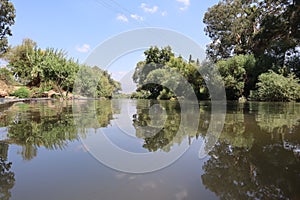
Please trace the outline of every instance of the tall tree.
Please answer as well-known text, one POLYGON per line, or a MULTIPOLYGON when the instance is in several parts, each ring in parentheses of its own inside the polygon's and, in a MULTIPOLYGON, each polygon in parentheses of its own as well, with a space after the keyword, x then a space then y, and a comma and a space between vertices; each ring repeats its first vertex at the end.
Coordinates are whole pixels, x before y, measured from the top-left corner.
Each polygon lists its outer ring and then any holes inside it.
POLYGON ((258 25, 257 9, 256 0, 241 1, 239 0, 222 0, 217 4, 210 8, 208 10, 205 14, 203 21, 206 25, 205 31, 208 35, 213 41, 208 47, 207 54, 216 61, 222 58, 226 58, 230 57, 235 54, 244 54, 251 53, 252 48, 253 44, 253 35, 257 33, 258 25))
POLYGON ((293 57, 297 52, 297 45, 299 48, 300 40, 300 28, 299 24, 300 14, 300 5, 296 3, 298 1, 284 0, 273 1, 269 0, 261 1, 259 5, 260 6, 259 13, 261 16, 260 30, 254 37, 255 42, 253 52, 257 58, 263 58, 265 57, 275 61, 271 63, 278 67, 283 67, 290 58, 287 57, 293 57))
POLYGON ((7 36, 11 36, 12 34, 10 27, 11 26, 15 23, 15 9, 12 3, 8 0, 0 0, 0 55, 7 51, 8 45, 8 43, 7 36))
POLYGON ((262 63, 270 66, 275 65, 281 67, 285 64, 285 58, 288 53, 293 54, 299 44, 299 35, 300 31, 299 26, 300 12, 299 1, 285 0, 280 0, 276 1, 270 0, 246 0, 242 1, 238 0, 221 0, 220 2, 212 7, 206 12, 203 20, 206 25, 205 31, 212 40, 212 42, 208 47, 208 55, 216 61, 217 60, 230 57, 234 55, 243 54, 253 54, 257 57, 261 58, 266 63, 262 63))

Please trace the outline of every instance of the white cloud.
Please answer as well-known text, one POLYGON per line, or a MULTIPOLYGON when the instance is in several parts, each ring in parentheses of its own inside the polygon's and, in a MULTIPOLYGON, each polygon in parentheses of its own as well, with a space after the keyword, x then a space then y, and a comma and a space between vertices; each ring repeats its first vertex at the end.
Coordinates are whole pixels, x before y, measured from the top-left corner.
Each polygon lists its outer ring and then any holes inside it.
POLYGON ((144 19, 144 18, 136 14, 131 14, 130 17, 138 21, 143 21, 144 19))
POLYGON ((142 8, 144 12, 153 14, 154 13, 158 11, 158 6, 154 5, 156 6, 150 7, 146 4, 144 3, 142 3, 140 7, 142 8))
POLYGON ((128 22, 128 18, 124 15, 122 14, 118 14, 116 18, 118 21, 127 22, 128 22))
POLYGON ((163 11, 162 13, 161 11, 161 16, 163 16, 164 17, 168 15, 167 11, 163 11))
POLYGON ((77 45, 76 50, 81 53, 85 53, 89 51, 90 49, 90 45, 86 44, 81 45, 83 46, 78 46, 77 45))
POLYGON ((175 0, 178 2, 184 5, 182 6, 184 7, 180 7, 180 11, 181 9, 182 11, 188 9, 188 8, 190 5, 190 0, 175 0))

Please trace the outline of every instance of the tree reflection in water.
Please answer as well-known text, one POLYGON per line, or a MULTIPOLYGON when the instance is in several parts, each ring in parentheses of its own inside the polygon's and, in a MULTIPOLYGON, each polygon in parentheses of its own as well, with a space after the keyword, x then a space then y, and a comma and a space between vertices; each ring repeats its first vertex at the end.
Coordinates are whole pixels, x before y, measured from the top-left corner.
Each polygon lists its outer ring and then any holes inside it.
POLYGON ((209 154, 210 158, 203 166, 204 173, 201 178, 204 185, 222 199, 300 199, 300 165, 300 156, 297 152, 300 146, 299 105, 297 109, 290 104, 278 104, 276 109, 270 109, 270 104, 264 104, 250 103, 248 108, 237 111, 236 115, 242 115, 245 117, 239 117, 240 121, 244 121, 244 127, 227 129, 228 121, 226 121, 223 137, 209 154), (235 142, 238 139, 230 139, 235 135, 244 139, 240 140, 244 145, 235 142), (288 149, 286 143, 290 144, 288 149))
POLYGON ((10 169, 12 165, 12 163, 7 161, 8 148, 8 144, 7 144, 0 142, 0 199, 2 200, 6 200, 10 199, 11 195, 11 194, 10 190, 14 187, 15 179, 14 177, 15 175, 10 169))
POLYGON ((111 101, 82 101, 75 104, 82 109, 81 116, 80 127, 81 130, 78 130, 78 125, 74 117, 72 105, 72 102, 56 102, 38 103, 26 104, 22 103, 13 105, 8 111, 1 115, 0 127, 7 127, 6 138, 2 142, 9 144, 16 144, 22 147, 22 152, 21 152, 23 159, 30 160, 37 155, 38 148, 42 146, 49 150, 60 149, 64 149, 68 144, 70 142, 78 140, 81 133, 84 138, 85 129, 88 128, 106 127, 112 118, 113 114, 111 101), (84 109, 91 108, 92 107, 96 112, 90 112, 84 109), (97 115, 95 116, 86 116, 89 114, 97 115))
POLYGON ((200 125, 198 131, 192 130, 196 127, 198 127, 197 121, 192 117, 198 112, 199 114, 199 109, 198 105, 191 106, 187 107, 191 110, 186 110, 183 112, 181 112, 180 105, 178 101, 151 101, 137 100, 137 112, 134 116, 133 125, 136 130, 136 137, 144 139, 143 147, 147 149, 151 152, 162 150, 168 153, 174 144, 180 144, 185 139, 199 138, 200 132, 204 132, 207 130, 210 118, 209 113, 201 108, 200 113, 200 125), (182 126, 182 129, 179 128, 182 122, 186 122, 186 126, 182 126), (157 109, 154 112, 153 109, 157 109))
POLYGON ((81 130, 79 130, 73 115, 72 102, 50 102, 31 103, 31 104, 18 103, 8 108, 2 108, 0 115, 0 126, 1 130, 0 141, 0 199, 6 200, 10 199, 11 195, 10 189, 13 188, 15 180, 14 173, 10 171, 12 163, 7 161, 9 145, 14 144, 22 147, 22 151, 21 154, 24 160, 30 160, 37 156, 38 148, 42 146, 49 150, 64 149, 68 144, 68 143, 79 139, 79 133, 84 137, 86 127, 87 128, 91 128, 106 127, 110 122, 113 117, 113 114, 111 101, 83 101, 75 103, 86 112, 80 113, 85 117, 83 121, 81 121, 81 130), (96 112, 89 112, 83 109, 92 107, 96 112), (86 116, 91 113, 97 116, 86 116))
MULTIPOLYGON (((201 177, 204 185, 222 199, 300 199, 300 194, 299 187, 300 189, 300 156, 299 152, 300 148, 300 108, 299 104, 274 103, 276 104, 251 102, 244 104, 229 103, 224 127, 218 142, 214 148, 209 154, 210 158, 203 166, 204 173, 201 177)), ((188 127, 184 127, 186 131, 179 131, 178 128, 181 121, 181 117, 188 117, 190 112, 196 112, 191 109, 185 113, 181 113, 179 103, 164 101, 147 102, 140 101, 137 105, 137 111, 133 123, 136 130, 136 135, 140 138, 144 138, 144 143, 143 147, 151 151, 155 151, 162 150, 168 152, 174 144, 180 144, 186 137, 191 138, 204 137, 209 124, 210 112, 209 106, 204 105, 200 106, 200 118, 199 129, 196 134, 190 134, 188 127), (156 112, 156 116, 152 116, 149 107, 157 103, 165 112, 160 111, 156 112)), ((192 124, 194 119, 189 119, 192 124)))
MULTIPOLYGON (((229 104, 223 131, 214 149, 209 153, 209 157, 202 167, 204 172, 201 178, 204 185, 222 199, 300 199, 300 154, 300 108, 299 104, 258 103, 252 102, 244 104, 229 104)), ((95 129, 108 126, 116 113, 120 113, 120 108, 111 101, 81 101, 76 103, 76 113, 70 102, 56 103, 52 102, 27 104, 16 104, 7 110, 2 110, 0 116, 0 131, 5 133, 0 138, 0 199, 9 199, 11 195, 10 191, 15 182, 14 173, 10 171, 12 164, 8 161, 7 154, 10 143, 22 146, 22 156, 26 161, 34 158, 38 152, 38 148, 43 146, 47 149, 64 149, 70 142, 78 140, 79 136, 84 137, 88 129, 95 129)), ((152 101, 138 100, 136 104, 136 113, 133 120, 133 125, 136 131, 136 136, 143 139, 143 147, 151 152, 163 150, 168 153, 173 145, 181 144, 183 140, 191 140, 200 137, 204 138, 210 122, 210 104, 201 102, 199 109, 198 104, 183 112, 177 102, 163 101, 152 101), (179 126, 182 121, 187 121, 193 126, 198 126, 198 131, 192 131, 188 123, 179 131, 179 126), (200 119, 199 123, 191 117, 191 113, 196 113, 200 111, 200 119)))

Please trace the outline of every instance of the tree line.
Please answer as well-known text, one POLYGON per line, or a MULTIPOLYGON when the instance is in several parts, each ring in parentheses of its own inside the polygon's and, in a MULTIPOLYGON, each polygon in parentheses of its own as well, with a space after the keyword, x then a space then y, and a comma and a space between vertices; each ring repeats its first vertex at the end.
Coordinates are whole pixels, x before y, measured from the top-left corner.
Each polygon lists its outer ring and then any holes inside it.
POLYGON ((1 69, 7 74, 11 73, 10 76, 14 75, 18 82, 29 87, 38 94, 53 89, 57 91, 62 95, 64 91, 67 96, 69 92, 73 92, 82 96, 95 97, 103 97, 110 98, 114 92, 116 92, 121 89, 120 83, 112 79, 109 73, 96 66, 92 67, 82 64, 70 57, 69 59, 65 51, 52 48, 42 49, 37 46, 36 42, 30 39, 24 39, 21 45, 18 45, 14 47, 9 47, 6 53, 2 54, 2 58, 8 61, 8 65, 7 66, 9 70, 1 69), (95 89, 93 90, 89 89, 95 84, 95 89))
MULTIPOLYGON (((281 0, 277 1, 267 0, 249 0, 245 1, 233 0, 222 0, 207 10, 202 21, 206 24, 205 31, 212 41, 207 47, 207 56, 214 66, 214 69, 219 71, 225 87, 227 99, 235 100, 241 98, 266 101, 294 101, 300 99, 300 87, 299 83, 300 73, 300 29, 299 24, 300 14, 300 3, 296 0, 281 0)), ((174 98, 174 94, 167 88, 153 82, 161 80, 165 83, 173 79, 174 84, 176 84, 176 78, 174 70, 179 73, 191 84, 198 99, 208 99, 210 98, 204 78, 197 72, 202 70, 207 66, 189 58, 189 60, 185 60, 180 56, 175 56, 170 47, 151 47, 144 52, 146 59, 137 64, 133 78, 138 87, 137 92, 132 95, 136 98, 148 98, 169 99, 174 98)), ((171 88, 179 88, 179 85, 171 88)))
MULTIPOLYGON (((186 87, 179 83, 184 79, 189 83, 198 99, 210 99, 206 77, 201 77, 199 71, 204 70, 218 70, 225 87, 227 99, 235 100, 241 98, 266 101, 296 101, 300 99, 300 88, 299 84, 300 72, 300 15, 300 0, 248 0, 244 1, 234 0, 220 0, 217 4, 208 9, 202 21, 206 24, 205 31, 212 41, 207 47, 207 57, 213 62, 214 68, 208 69, 206 65, 190 58, 186 60, 180 56, 175 56, 170 47, 150 47, 145 53, 146 59, 137 63, 133 79, 137 84, 137 92, 133 93, 132 97, 137 98, 164 99, 171 99, 180 96, 189 97, 186 87)), ((73 59, 69 59, 64 51, 49 48, 45 50, 38 48, 35 42, 25 39, 21 45, 10 48, 7 42, 7 37, 11 35, 10 26, 14 24, 15 10, 12 3, 7 0, 1 0, 0 56, 8 60, 10 70, 13 74, 18 76, 21 82, 31 87, 35 86, 44 88, 55 87, 59 92, 63 90, 73 92, 75 73, 81 77, 80 81, 79 93, 89 96, 100 96, 111 97, 112 93, 120 89, 120 84, 113 80, 107 72, 80 64, 73 59), (87 76, 93 77, 91 81, 83 78, 87 76), (99 74, 99 78, 95 77, 94 74, 99 74)), ((6 76, 9 72, 1 70, 1 74, 6 76)), ((216 81, 215 86, 220 82, 216 81)))

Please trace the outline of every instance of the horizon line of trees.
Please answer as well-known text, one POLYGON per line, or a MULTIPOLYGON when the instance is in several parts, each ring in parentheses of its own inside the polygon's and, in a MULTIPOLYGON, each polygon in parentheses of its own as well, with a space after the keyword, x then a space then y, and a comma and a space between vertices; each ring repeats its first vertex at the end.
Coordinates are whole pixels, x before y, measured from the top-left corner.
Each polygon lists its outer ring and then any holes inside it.
POLYGON ((190 55, 188 62, 180 56, 176 56, 170 47, 159 48, 155 46, 150 48, 144 52, 145 56, 145 60, 138 62, 133 75, 133 80, 137 85, 137 90, 132 94, 131 98, 162 99, 169 99, 184 98, 189 99, 191 95, 182 78, 185 79, 192 88, 194 94, 198 100, 206 100, 211 98, 207 84, 215 85, 218 88, 224 87, 226 94, 227 100, 237 100, 241 98, 247 98, 252 100, 269 101, 300 101, 300 89, 299 76, 292 72, 288 73, 283 68, 278 70, 277 72, 270 67, 266 71, 260 72, 260 64, 253 54, 247 55, 236 55, 230 58, 225 59, 221 59, 215 63, 205 62, 200 63, 199 60, 194 61, 190 55), (208 73, 214 75, 209 79, 206 77, 208 73), (219 73, 213 73, 216 69, 219 73))

